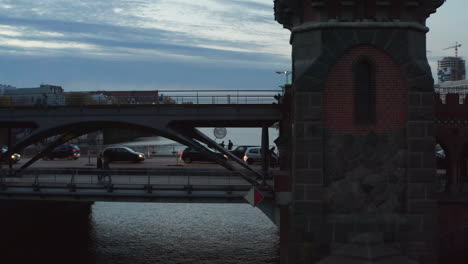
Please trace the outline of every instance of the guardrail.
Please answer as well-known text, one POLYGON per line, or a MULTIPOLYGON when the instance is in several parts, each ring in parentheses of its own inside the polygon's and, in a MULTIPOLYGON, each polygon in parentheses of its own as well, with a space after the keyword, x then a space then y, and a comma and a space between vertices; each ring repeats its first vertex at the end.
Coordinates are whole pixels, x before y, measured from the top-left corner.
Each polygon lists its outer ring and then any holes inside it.
POLYGON ((282 90, 169 90, 165 91, 97 91, 54 93, 20 93, 0 95, 0 107, 23 106, 37 106, 60 105, 136 105, 173 104, 270 104, 276 102, 275 96, 284 94, 282 90))
POLYGON ((232 186, 251 186, 248 182, 243 179, 239 172, 234 172, 222 170, 198 170, 184 171, 167 169, 147 170, 107 170, 53 169, 14 170, 2 170, 0 174, 0 185, 3 189, 14 187, 32 188, 38 190, 45 188, 66 188, 75 190, 80 188, 91 189, 98 189, 107 188, 112 185, 112 188, 135 189, 142 189, 147 188, 154 189, 158 188, 185 187, 196 188, 198 185, 207 188, 219 186, 225 187, 232 186))

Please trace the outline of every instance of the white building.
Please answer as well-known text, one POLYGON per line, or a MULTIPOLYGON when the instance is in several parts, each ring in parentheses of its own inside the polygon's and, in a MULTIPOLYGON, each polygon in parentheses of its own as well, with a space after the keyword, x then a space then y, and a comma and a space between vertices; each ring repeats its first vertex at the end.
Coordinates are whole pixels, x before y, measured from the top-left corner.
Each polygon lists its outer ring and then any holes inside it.
POLYGON ((445 103, 445 99, 447 94, 451 93, 458 94, 460 95, 459 99, 462 104, 465 98, 468 93, 468 80, 460 80, 458 81, 448 81, 435 85, 435 92, 440 94, 442 102, 445 103))
POLYGON ((65 105, 65 97, 63 88, 60 86, 42 84, 37 88, 26 88, 6 89, 2 90, 2 95, 9 96, 12 104, 15 105, 33 105, 37 104, 52 105, 65 105))

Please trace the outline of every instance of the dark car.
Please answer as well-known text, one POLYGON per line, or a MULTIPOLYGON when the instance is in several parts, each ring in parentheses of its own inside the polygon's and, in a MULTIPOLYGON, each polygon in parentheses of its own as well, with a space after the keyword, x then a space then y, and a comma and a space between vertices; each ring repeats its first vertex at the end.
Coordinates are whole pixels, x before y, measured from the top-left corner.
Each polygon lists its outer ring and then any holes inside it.
POLYGON ((43 158, 44 160, 63 159, 77 160, 80 156, 80 149, 78 146, 71 144, 65 144, 59 146, 55 148, 50 152, 46 154, 43 158))
POLYGON ((259 146, 247 145, 243 145, 236 147, 234 150, 230 151, 231 153, 240 159, 243 159, 244 157, 244 155, 247 149, 251 147, 257 147, 259 146))
MULTIPOLYGON (((215 161, 215 159, 214 158, 196 150, 191 148, 187 148, 182 152, 180 154, 180 159, 184 161, 186 163, 190 163, 193 161, 215 161)), ((214 154, 218 157, 222 159, 228 159, 224 155, 220 153, 212 152, 214 154)))
MULTIPOLYGON (((21 159, 21 155, 17 153, 12 153, 9 158, 12 162, 12 163, 16 163, 21 159)), ((8 147, 7 146, 3 146, 1 152, 2 150, 2 154, 1 162, 9 162, 9 160, 7 159, 8 158, 2 155, 7 152, 8 151, 8 147)))
POLYGON ((130 148, 126 147, 108 147, 103 151, 102 155, 103 159, 109 161, 107 162, 122 161, 140 162, 145 160, 145 156, 143 153, 137 152, 130 148))

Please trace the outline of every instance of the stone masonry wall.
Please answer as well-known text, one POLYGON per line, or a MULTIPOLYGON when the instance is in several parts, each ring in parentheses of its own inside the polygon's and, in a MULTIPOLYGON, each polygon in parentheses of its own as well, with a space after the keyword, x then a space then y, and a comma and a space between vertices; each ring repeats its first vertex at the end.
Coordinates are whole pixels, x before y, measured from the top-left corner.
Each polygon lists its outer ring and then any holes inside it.
POLYGON ((292 160, 291 167, 293 199, 289 215, 289 263, 312 263, 328 255, 331 249, 348 241, 350 234, 369 231, 383 233, 385 241, 421 263, 433 263, 435 252, 432 247, 436 222, 435 201, 431 194, 436 184, 434 161, 433 102, 433 82, 425 51, 425 32, 402 28, 319 28, 293 32, 293 69, 294 75, 291 148, 292 160), (384 62, 379 69, 383 76, 377 90, 394 94, 377 102, 377 126, 370 128, 353 127, 352 120, 349 115, 353 108, 346 100, 352 99, 348 96, 338 96, 346 93, 342 83, 351 72, 334 75, 333 70, 339 60, 354 53, 377 56, 379 61, 384 62), (326 107, 335 92, 334 107, 346 107, 335 112, 326 107), (352 179, 361 184, 353 186, 346 183, 352 179), (365 163, 372 164, 366 172, 365 163), (333 86, 333 93, 329 93, 328 88, 333 86), (332 168, 338 172, 330 174, 332 168), (393 61, 393 65, 384 61, 393 61), (352 188, 358 188, 355 194, 352 188))

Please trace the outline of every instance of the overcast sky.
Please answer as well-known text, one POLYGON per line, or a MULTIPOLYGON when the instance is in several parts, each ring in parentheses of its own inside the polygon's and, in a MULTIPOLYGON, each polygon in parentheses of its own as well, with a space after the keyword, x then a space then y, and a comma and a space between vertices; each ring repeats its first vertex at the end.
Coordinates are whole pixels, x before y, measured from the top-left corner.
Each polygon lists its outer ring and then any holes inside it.
MULTIPOLYGON (((289 31, 273 20, 273 0, 115 0, 109 1, 83 0, 0 0, 0 83, 21 87, 36 87, 41 83, 61 85, 68 91, 86 90, 211 89, 275 89, 284 82, 284 77, 273 73, 278 70, 289 70, 291 66, 289 38, 289 31)), ((461 48, 460 55, 465 56, 468 50, 467 17, 465 13, 468 7, 466 0, 448 0, 438 13, 429 19, 428 54, 434 72, 437 59, 446 55, 454 55, 452 49, 444 52, 443 48, 453 45, 457 41, 467 45, 461 48)))

